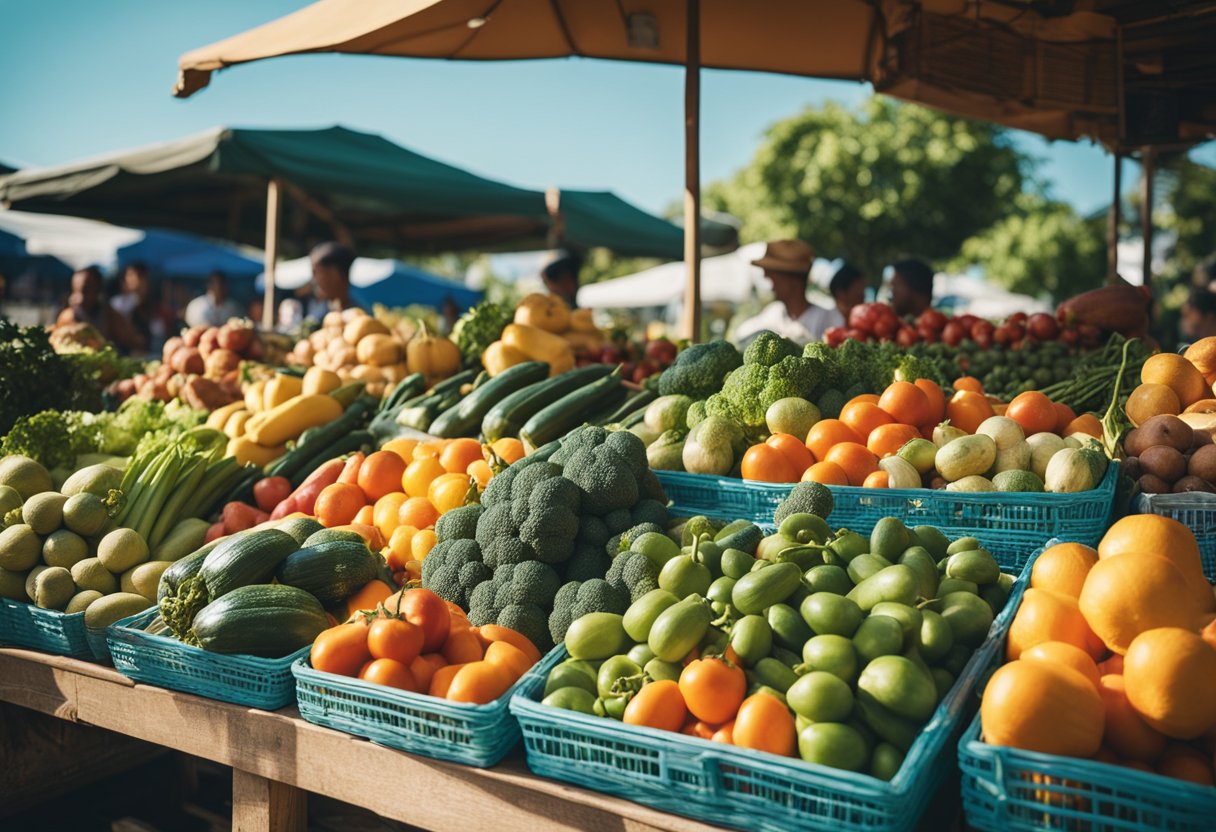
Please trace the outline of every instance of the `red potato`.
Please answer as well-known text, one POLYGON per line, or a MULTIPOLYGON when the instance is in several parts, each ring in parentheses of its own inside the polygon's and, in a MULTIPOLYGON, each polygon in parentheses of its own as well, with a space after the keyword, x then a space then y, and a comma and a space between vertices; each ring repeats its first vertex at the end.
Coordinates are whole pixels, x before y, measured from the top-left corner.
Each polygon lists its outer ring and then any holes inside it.
POLYGON ((206 359, 213 352, 220 348, 219 339, 219 328, 213 327, 207 329, 200 339, 198 346, 200 352, 206 359))
POLYGON ((210 328, 205 325, 200 325, 191 327, 184 331, 181 336, 185 346, 192 347, 197 347, 203 335, 210 328))
POLYGON ((291 484, 287 478, 279 476, 261 478, 253 487, 254 498, 259 509, 266 512, 274 510, 278 505, 289 497, 291 493, 291 484))
POLYGON ((228 323, 219 328, 219 346, 242 354, 252 344, 254 332, 251 328, 244 325, 228 323))
POLYGON ((183 338, 174 336, 168 339, 165 343, 162 352, 163 359, 167 360, 180 348, 186 346, 183 338))
POLYGON ((208 377, 217 379, 222 378, 225 374, 238 368, 241 360, 240 356, 235 351, 219 348, 212 351, 205 359, 205 373, 208 377))
POLYGON ((260 514, 264 514, 253 507, 237 501, 226 504, 221 515, 221 519, 225 532, 229 534, 247 530, 261 522, 258 518, 260 514))

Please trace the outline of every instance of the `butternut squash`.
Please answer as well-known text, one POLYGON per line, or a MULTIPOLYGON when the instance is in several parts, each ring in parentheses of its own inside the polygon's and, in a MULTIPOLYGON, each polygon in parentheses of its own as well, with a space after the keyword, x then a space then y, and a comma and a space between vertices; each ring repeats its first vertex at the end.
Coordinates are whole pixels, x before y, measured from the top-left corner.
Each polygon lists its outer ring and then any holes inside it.
POLYGON ((271 410, 258 414, 245 424, 246 437, 258 444, 269 447, 279 445, 297 437, 309 428, 326 424, 342 416, 343 409, 336 399, 326 394, 298 395, 271 410))
POLYGON ((574 365, 571 347, 563 337, 533 326, 518 324, 510 324, 503 330, 502 343, 522 353, 532 360, 543 361, 549 364, 551 368, 562 366, 568 368, 574 365))
POLYGON ((524 297, 518 304, 514 317, 515 323, 535 327, 551 333, 562 333, 570 328, 570 311, 565 301, 554 295, 543 293, 533 293, 524 297))

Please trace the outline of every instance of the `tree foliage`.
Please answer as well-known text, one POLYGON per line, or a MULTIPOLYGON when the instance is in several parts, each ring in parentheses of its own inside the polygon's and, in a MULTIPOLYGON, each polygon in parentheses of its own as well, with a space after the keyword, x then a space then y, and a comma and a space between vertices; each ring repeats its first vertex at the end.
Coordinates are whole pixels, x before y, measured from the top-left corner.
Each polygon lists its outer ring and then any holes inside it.
POLYGON ((855 111, 833 102, 778 122, 767 131, 753 160, 732 178, 708 186, 706 204, 741 218, 743 239, 794 237, 807 241, 824 257, 842 256, 861 265, 870 276, 901 254, 911 252, 935 261, 955 255, 963 241, 1004 217, 1021 191, 1029 158, 1012 146, 1003 127, 948 116, 929 109, 875 96, 855 111))

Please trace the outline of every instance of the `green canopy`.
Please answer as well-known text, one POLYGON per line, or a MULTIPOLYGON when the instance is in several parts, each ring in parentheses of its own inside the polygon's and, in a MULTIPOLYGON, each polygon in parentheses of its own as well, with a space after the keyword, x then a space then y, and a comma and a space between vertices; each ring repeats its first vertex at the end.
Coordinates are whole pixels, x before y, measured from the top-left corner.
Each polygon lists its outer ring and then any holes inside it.
MULTIPOLYGON (((634 256, 660 256, 666 259, 680 259, 683 255, 683 229, 665 220, 645 212, 610 192, 561 190, 558 196, 559 235, 566 245, 577 248, 606 247, 620 254, 634 256)), ((704 247, 722 253, 734 250, 738 244, 737 228, 702 217, 701 222, 701 242, 704 247)))

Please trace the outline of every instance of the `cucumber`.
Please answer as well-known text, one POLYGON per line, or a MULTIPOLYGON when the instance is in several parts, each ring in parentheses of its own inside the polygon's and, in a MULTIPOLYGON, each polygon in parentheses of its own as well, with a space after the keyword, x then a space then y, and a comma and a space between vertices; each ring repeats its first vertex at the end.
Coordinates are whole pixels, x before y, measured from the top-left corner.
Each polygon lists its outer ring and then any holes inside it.
POLYGON ((306 590, 324 605, 333 605, 348 598, 377 576, 379 569, 378 559, 360 538, 359 542, 339 540, 307 547, 291 553, 279 565, 274 575, 278 583, 306 590))
POLYGON ((503 398, 547 377, 549 369, 548 363, 537 361, 530 361, 520 363, 505 370, 468 394, 455 405, 439 415, 430 426, 430 433, 441 438, 451 438, 474 435, 489 410, 503 398))
POLYGON ((215 600, 240 587, 268 581, 282 561, 299 547, 294 537, 283 531, 275 529, 263 529, 229 537, 207 555, 197 576, 206 584, 208 599, 215 600))
POLYGON ((605 419, 605 424, 620 423, 632 414, 640 410, 642 411, 658 396, 653 390, 643 390, 630 396, 615 410, 605 419))
POLYGON ((520 430, 520 437, 528 449, 537 448, 568 433, 583 423, 587 414, 593 411, 613 396, 620 386, 619 367, 609 375, 583 388, 570 393, 531 416, 520 430))
POLYGON ((482 433, 487 442, 492 442, 504 437, 516 437, 526 421, 545 407, 593 382, 603 378, 611 372, 611 367, 603 364, 596 364, 572 370, 549 379, 534 383, 512 393, 493 405, 482 420, 482 433))
POLYGON ((329 624, 320 602, 308 592, 292 586, 256 584, 237 588, 207 605, 194 617, 189 639, 205 650, 218 653, 241 654, 270 658, 280 658, 310 644, 329 624))
POLYGON ((192 554, 175 562, 162 574, 158 585, 157 602, 161 601, 167 597, 176 595, 179 588, 186 580, 193 578, 197 575, 207 555, 220 544, 223 540, 216 540, 205 545, 192 554))
POLYGON ((611 416, 616 412, 627 397, 627 392, 624 387, 620 387, 593 409, 589 411, 585 418, 588 424, 600 426, 609 424, 611 416))
POLYGON ((379 409, 381 411, 390 410, 411 398, 424 392, 426 388, 425 379, 423 373, 412 373, 397 384, 390 395, 382 400, 379 409))

